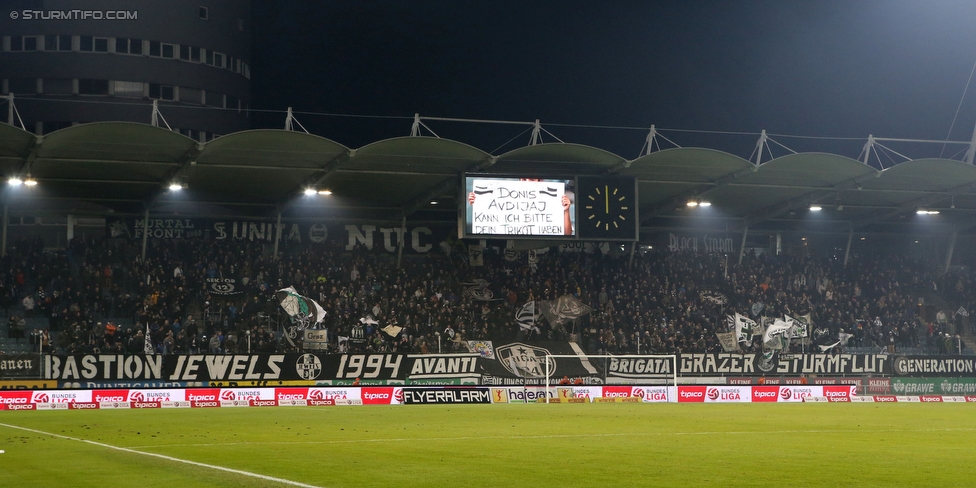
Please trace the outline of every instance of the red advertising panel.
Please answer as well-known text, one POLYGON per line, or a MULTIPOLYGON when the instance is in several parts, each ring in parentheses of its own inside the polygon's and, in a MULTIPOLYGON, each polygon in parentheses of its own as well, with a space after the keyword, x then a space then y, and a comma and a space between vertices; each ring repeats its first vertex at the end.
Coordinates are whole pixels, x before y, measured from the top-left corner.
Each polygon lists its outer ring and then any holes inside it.
POLYGON ((278 406, 278 400, 255 400, 253 399, 249 401, 249 406, 255 407, 278 406))
POLYGON ((130 404, 130 408, 138 409, 155 408, 162 408, 162 402, 156 401, 131 401, 130 404))
POLYGON ((201 402, 205 401, 216 402, 220 400, 220 388, 195 388, 186 390, 186 401, 195 402, 201 402))
POLYGON ((890 403, 897 402, 897 397, 893 395, 873 395, 874 402, 879 403, 890 403))
POLYGON ((103 390, 96 390, 98 389, 92 391, 92 402, 97 403, 112 403, 129 402, 129 390, 125 389, 103 390))
POLYGON ((308 400, 309 388, 305 387, 304 388, 298 387, 293 387, 291 388, 275 388, 275 400, 279 402, 283 401, 298 400, 308 400))
POLYGON ((706 386, 678 386, 678 402, 704 402, 707 388, 706 386))
POLYGON ((632 396, 632 392, 633 388, 630 386, 602 386, 602 397, 607 398, 624 397, 628 397, 632 396))
POLYGON ((67 407, 72 410, 84 410, 99 409, 99 403, 93 402, 70 402, 67 407))
POLYGON ((827 385, 823 387, 823 396, 827 397, 828 400, 832 402, 841 402, 850 401, 850 397, 854 395, 856 386, 847 385, 835 386, 827 385))
POLYGON ((942 396, 924 395, 919 396, 921 402, 943 402, 943 400, 942 396))
POLYGON ((23 390, 0 390, 0 405, 13 405, 17 404, 21 405, 33 403, 32 398, 33 393, 31 391, 23 390))
POLYGON ((361 393, 362 403, 365 405, 370 405, 383 404, 388 405, 393 402, 393 387, 363 387, 361 393))
POLYGON ((777 402, 779 395, 779 386, 754 386, 752 389, 752 402, 777 402))

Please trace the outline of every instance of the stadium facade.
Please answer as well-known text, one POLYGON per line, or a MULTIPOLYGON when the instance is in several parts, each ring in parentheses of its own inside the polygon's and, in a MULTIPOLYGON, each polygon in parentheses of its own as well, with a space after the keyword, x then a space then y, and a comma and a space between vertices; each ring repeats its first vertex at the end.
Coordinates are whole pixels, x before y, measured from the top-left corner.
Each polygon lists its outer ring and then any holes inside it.
POLYGON ((80 123, 104 121, 154 122, 163 127, 169 127, 194 140, 204 142, 225 134, 249 128, 250 88, 250 4, 249 0, 160 1, 144 0, 108 1, 49 0, 17 0, 4 2, 0 23, 3 44, 0 50, 0 77, 3 95, 14 94, 17 113, 10 110, 4 120, 41 136, 80 123), (154 114, 154 102, 160 111, 154 114))

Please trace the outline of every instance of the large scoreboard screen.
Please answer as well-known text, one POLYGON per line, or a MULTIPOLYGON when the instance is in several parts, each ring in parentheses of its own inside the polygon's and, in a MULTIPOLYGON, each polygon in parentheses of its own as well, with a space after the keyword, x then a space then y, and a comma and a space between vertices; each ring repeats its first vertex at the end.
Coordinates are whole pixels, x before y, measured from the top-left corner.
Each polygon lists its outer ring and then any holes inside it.
POLYGON ((468 237, 536 237, 556 238, 575 237, 575 179, 560 179, 505 177, 481 175, 466 175, 464 183, 465 192, 462 196, 464 211, 463 236, 468 237))
POLYGON ((631 241, 637 240, 639 225, 638 219, 637 184, 635 177, 615 175, 593 175, 570 177, 536 177, 465 174, 459 213, 460 236, 466 238, 545 239, 565 239, 631 241))

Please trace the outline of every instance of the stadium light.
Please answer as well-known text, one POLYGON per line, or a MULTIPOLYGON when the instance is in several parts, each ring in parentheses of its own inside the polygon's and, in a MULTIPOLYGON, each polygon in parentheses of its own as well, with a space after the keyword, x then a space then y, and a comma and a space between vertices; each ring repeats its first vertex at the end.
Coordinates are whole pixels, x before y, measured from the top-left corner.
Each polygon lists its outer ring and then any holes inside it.
POLYGON ((170 184, 168 188, 169 190, 174 192, 179 191, 183 189, 183 187, 180 183, 174 182, 170 184))
POLYGON ((809 208, 810 211, 814 212, 818 212, 822 210, 822 207, 818 205, 811 205, 809 208))
POLYGON ((8 179, 8 184, 12 186, 19 186, 24 183, 23 182, 19 177, 12 177, 8 179))
POLYGON ((698 202, 696 201, 688 201, 686 205, 689 207, 694 207, 698 206, 698 202))
POLYGON ((307 196, 312 196, 316 194, 317 193, 316 190, 309 188, 305 190, 304 193, 307 196))
POLYGON ((702 201, 697 204, 701 207, 709 207, 712 205, 711 203, 706 201, 702 201))
POLYGON ((23 181, 23 182, 25 186, 29 187, 33 187, 37 185, 38 181, 29 176, 23 181))
POLYGON ((915 212, 919 215, 936 215, 940 213, 938 210, 928 210, 920 209, 915 212))
POLYGON ((317 192, 319 195, 323 195, 327 196, 332 194, 333 193, 329 190, 320 190, 317 192))

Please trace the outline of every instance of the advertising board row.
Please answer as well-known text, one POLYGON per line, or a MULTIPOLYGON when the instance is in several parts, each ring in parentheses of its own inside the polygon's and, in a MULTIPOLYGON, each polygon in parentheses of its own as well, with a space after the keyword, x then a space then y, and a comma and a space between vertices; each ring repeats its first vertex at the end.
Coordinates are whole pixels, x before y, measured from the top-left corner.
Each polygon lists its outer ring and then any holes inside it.
POLYGON ((300 406, 430 404, 532 403, 557 399, 563 400, 578 399, 586 403, 602 399, 628 398, 644 403, 672 402, 699 403, 801 402, 810 397, 823 397, 848 401, 856 394, 856 387, 850 386, 567 386, 559 387, 360 387, 335 388, 303 387, 267 388, 114 389, 76 390, 0 390, 0 410, 40 409, 141 408, 187 407, 300 406))

